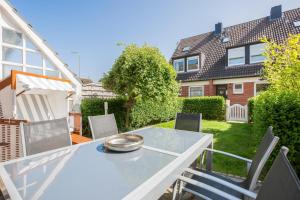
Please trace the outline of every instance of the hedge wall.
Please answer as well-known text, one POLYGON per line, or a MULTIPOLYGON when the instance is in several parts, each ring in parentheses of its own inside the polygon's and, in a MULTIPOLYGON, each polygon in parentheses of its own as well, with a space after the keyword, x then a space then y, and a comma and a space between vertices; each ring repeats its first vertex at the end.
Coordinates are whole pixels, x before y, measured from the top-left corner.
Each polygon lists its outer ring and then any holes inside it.
MULTIPOLYGON (((135 104, 130 115, 130 124, 132 128, 136 128, 152 124, 170 120, 175 118, 177 112, 194 113, 202 113, 203 119, 207 119, 224 120, 225 112, 225 102, 223 97, 196 97, 194 98, 177 98, 173 101, 167 101, 159 102, 150 100, 148 101, 140 101, 135 104)), ((107 101, 108 103, 108 113, 114 113, 116 118, 117 124, 120 131, 125 131, 125 120, 126 110, 124 106, 125 102, 123 99, 83 99, 81 106, 81 110, 83 117, 83 131, 85 134, 89 134, 88 116, 100 115, 104 115, 104 102, 107 101)))
POLYGON ((151 101, 152 100, 145 101, 141 101, 139 102, 133 107, 131 115, 131 126, 134 127, 140 127, 151 124, 166 121, 168 121, 175 118, 177 112, 180 112, 181 108, 181 105, 177 98, 175 100, 167 102, 151 101))
POLYGON ((226 111, 225 108, 225 101, 223 97, 219 96, 205 96, 203 97, 184 98, 182 104, 182 112, 185 113, 202 113, 202 115, 203 119, 207 119, 224 120, 226 111))
POLYGON ((255 100, 254 104, 255 108, 254 111, 254 130, 262 135, 264 134, 268 126, 273 126, 274 134, 280 138, 275 151, 272 153, 271 158, 267 164, 267 170, 270 167, 281 146, 287 146, 289 149, 288 157, 295 169, 300 178, 300 97, 299 93, 287 91, 277 92, 268 91, 259 95, 255 100))
POLYGON ((251 97, 253 98, 248 99, 248 116, 249 122, 253 122, 254 108, 255 97, 251 97))
POLYGON ((104 110, 104 102, 108 102, 108 113, 114 113, 119 130, 124 130, 124 129, 126 110, 123 105, 124 105, 125 101, 122 99, 106 99, 93 98, 89 99, 86 99, 82 100, 81 105, 82 119, 82 123, 83 133, 86 134, 90 134, 90 130, 88 120, 88 116, 103 115, 105 111, 104 110))

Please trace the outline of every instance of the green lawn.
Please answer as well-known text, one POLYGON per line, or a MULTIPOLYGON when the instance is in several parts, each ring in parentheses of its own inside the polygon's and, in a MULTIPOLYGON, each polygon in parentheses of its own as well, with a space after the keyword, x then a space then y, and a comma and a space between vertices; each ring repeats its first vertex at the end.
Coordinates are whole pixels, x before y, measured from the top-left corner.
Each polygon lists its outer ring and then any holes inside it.
MULTIPOLYGON (((217 121, 202 120, 202 132, 214 134, 214 149, 220 150, 232 153, 248 158, 252 159, 254 155, 261 138, 252 132, 252 126, 248 124, 244 123, 233 123, 217 121)), ((245 162, 236 159, 223 156, 222 155, 214 154, 213 159, 213 170, 215 171, 224 172, 228 174, 232 174, 242 176, 246 176, 246 166, 245 162)), ((175 127, 174 126, 174 121, 171 121, 155 125, 158 127, 171 128, 175 127)))

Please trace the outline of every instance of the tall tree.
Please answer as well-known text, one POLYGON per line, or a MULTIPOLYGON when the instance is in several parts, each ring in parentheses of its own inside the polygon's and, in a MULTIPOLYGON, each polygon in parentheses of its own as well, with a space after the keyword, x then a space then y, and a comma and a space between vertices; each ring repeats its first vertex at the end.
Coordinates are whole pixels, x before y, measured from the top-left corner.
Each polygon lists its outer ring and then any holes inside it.
POLYGON ((264 78, 266 78, 271 85, 271 88, 278 90, 292 90, 298 92, 300 95, 300 33, 295 35, 290 35, 288 39, 283 43, 278 44, 273 41, 269 41, 264 37, 262 41, 267 43, 266 50, 264 54, 266 58, 264 65, 264 78))
POLYGON ((135 45, 127 45, 120 56, 115 62, 110 71, 102 77, 102 82, 105 88, 109 89, 126 99, 126 108, 127 112, 125 125, 128 129, 130 114, 132 108, 138 100, 147 100, 151 99, 160 101, 161 102, 170 98, 175 98, 178 94, 178 85, 175 79, 176 77, 176 73, 172 66, 167 61, 157 48, 151 47, 146 45, 139 47, 135 45))

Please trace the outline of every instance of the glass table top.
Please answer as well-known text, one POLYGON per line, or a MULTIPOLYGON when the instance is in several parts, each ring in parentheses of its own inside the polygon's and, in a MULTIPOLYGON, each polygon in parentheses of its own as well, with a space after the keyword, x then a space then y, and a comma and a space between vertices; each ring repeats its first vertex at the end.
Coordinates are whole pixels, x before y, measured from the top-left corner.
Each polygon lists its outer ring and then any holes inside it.
MULTIPOLYGON (((18 191, 19 195, 24 199, 74 199, 108 199, 112 200, 116 199, 120 199, 124 197, 159 171, 176 159, 176 156, 149 149, 142 148, 136 151, 123 153, 104 152, 102 141, 97 141, 87 144, 77 145, 57 151, 40 155, 32 158, 18 160, 4 165, 4 167, 18 191)), ((172 129, 150 128, 132 132, 144 136, 144 145, 164 150, 178 153, 182 153, 195 143, 200 140, 203 134, 196 134, 192 132, 174 130, 172 129)))

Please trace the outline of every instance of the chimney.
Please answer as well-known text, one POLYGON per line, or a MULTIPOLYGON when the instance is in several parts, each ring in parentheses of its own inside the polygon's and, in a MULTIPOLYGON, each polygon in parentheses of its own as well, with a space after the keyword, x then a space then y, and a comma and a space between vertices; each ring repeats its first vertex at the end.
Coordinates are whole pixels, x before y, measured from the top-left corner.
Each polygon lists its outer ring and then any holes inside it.
POLYGON ((280 5, 276 6, 275 6, 271 8, 270 15, 270 21, 277 19, 282 17, 282 6, 280 5))
POLYGON ((221 35, 223 31, 222 24, 223 23, 219 22, 216 24, 215 25, 214 35, 218 36, 222 36, 221 35))

